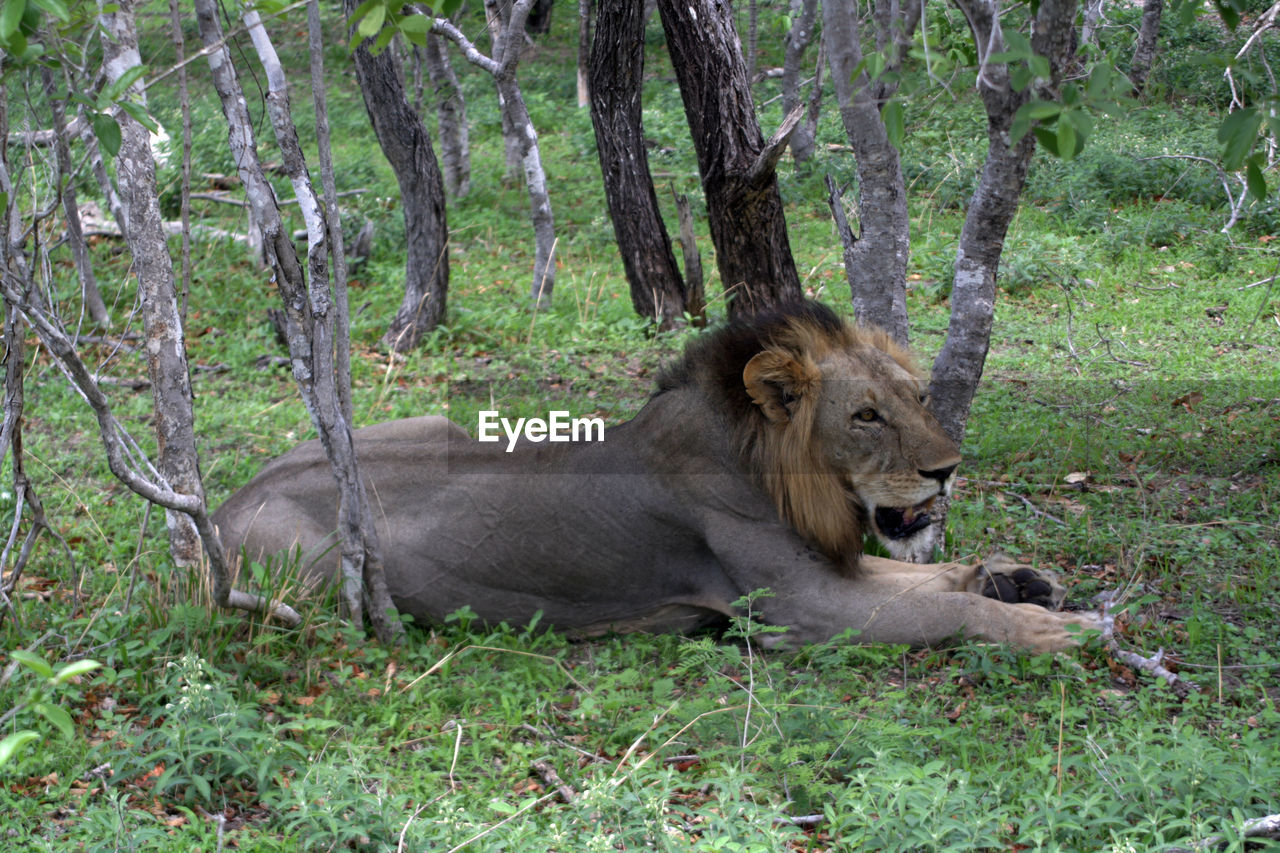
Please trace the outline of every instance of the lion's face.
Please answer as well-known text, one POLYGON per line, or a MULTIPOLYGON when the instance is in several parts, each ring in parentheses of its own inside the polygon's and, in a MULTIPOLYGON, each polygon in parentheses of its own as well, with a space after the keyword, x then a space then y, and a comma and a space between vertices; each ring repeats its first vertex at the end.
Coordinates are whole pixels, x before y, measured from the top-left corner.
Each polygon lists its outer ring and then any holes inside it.
POLYGON ((949 493, 960 458, 957 449, 925 407, 926 382, 910 372, 884 352, 870 347, 831 353, 817 363, 822 379, 817 395, 811 439, 820 452, 820 463, 839 477, 851 495, 864 510, 877 536, 887 542, 902 542, 921 532, 929 525, 929 510, 937 496, 949 493))
POLYGON ((831 556, 845 558, 861 550, 861 533, 868 527, 895 552, 903 550, 930 525, 929 511, 935 498, 950 491, 960 459, 957 448, 925 407, 926 381, 909 367, 909 357, 879 332, 850 329, 837 340, 824 338, 817 347, 804 337, 765 349, 750 360, 742 373, 746 389, 770 425, 756 435, 757 457, 765 471, 764 482, 786 519, 831 556))

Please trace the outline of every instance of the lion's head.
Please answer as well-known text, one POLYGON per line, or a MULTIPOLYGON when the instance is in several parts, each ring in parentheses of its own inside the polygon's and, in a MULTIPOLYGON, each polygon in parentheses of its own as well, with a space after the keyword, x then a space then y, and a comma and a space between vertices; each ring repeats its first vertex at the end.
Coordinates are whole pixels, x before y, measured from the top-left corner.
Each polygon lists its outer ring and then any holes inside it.
POLYGON ((730 421, 742 465, 772 497, 781 516, 811 544, 842 565, 852 569, 862 551, 864 530, 871 529, 893 552, 902 550, 929 525, 929 510, 936 497, 949 492, 960 457, 957 448, 925 407, 926 381, 909 354, 880 329, 850 325, 819 303, 803 303, 730 325, 693 343, 681 361, 663 374, 660 389, 695 383, 705 388, 730 421))

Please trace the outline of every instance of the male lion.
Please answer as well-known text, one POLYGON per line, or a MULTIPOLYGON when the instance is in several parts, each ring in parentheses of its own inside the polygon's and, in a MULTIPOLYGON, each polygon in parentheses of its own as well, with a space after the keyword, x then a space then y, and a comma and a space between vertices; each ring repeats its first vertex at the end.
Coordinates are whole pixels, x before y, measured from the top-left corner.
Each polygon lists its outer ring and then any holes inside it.
MULTIPOLYGON (((879 330, 853 327, 817 303, 802 303, 704 335, 661 375, 657 390, 634 419, 605 431, 603 442, 566 444, 520 442, 510 454, 503 443, 477 443, 444 417, 418 417, 368 427, 355 432, 360 464, 375 511, 389 589, 398 608, 421 620, 437 620, 466 604, 486 622, 527 623, 541 610, 544 624, 586 636, 609 631, 687 631, 723 622, 743 595, 764 588, 773 594, 755 602, 756 617, 787 632, 766 634, 768 643, 823 641, 852 627, 860 641, 929 645, 960 635, 1042 651, 1065 648, 1078 640, 1072 629, 1097 626, 1093 615, 1054 613, 1064 589, 1048 574, 1015 565, 910 564, 862 554, 867 529, 893 547, 908 543, 927 526, 930 504, 950 490, 960 456, 921 401, 925 384, 906 353, 879 330)), ((255 559, 299 546, 313 573, 331 578, 337 571, 335 484, 320 444, 312 439, 270 463, 214 514, 226 547, 255 559)))

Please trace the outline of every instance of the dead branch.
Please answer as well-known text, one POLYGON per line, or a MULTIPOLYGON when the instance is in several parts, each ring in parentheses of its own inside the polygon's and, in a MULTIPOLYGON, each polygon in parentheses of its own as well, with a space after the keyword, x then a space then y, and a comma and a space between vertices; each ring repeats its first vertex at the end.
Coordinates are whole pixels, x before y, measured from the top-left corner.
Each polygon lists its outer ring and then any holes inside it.
POLYGON ((547 787, 554 789, 564 803, 571 804, 577 798, 577 794, 572 787, 564 783, 550 763, 544 760, 536 760, 531 763, 532 767, 547 787))
POLYGON ((1153 655, 1149 657, 1121 648, 1114 636, 1114 616, 1110 611, 1117 595, 1117 591, 1108 591, 1098 595, 1094 600, 1100 604, 1104 623, 1103 638, 1107 643, 1107 650, 1112 657, 1135 669, 1146 672, 1165 680, 1180 699, 1186 698, 1190 693, 1199 691, 1199 687, 1196 683, 1182 677, 1163 666, 1164 650, 1160 649, 1153 655))
MULTIPOLYGON (((1247 820, 1240 826, 1239 835, 1244 838, 1280 840, 1280 814, 1273 814, 1262 817, 1247 820)), ((1166 853, 1199 853, 1224 846, 1228 841, 1223 836, 1213 835, 1195 843, 1190 847, 1174 847, 1166 848, 1166 853)))

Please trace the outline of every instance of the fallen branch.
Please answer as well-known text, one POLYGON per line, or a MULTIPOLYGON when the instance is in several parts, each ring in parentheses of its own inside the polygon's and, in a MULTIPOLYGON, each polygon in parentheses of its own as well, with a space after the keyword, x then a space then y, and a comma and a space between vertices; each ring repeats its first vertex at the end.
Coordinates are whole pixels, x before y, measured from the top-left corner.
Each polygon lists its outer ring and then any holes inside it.
MULTIPOLYGON (((1262 817, 1246 820, 1240 827, 1239 835, 1244 838, 1280 840, 1280 814, 1273 814, 1262 817)), ((1174 847, 1166 848, 1165 853, 1198 853, 1223 846, 1227 843, 1227 839, 1219 835, 1213 835, 1195 843, 1190 847, 1174 847)))
POLYGON ((554 789, 565 804, 571 804, 576 799, 577 795, 573 788, 564 783, 550 763, 544 760, 536 760, 531 765, 546 786, 554 789))
POLYGON ((1104 625, 1102 635, 1107 644, 1107 650, 1114 658, 1135 669, 1146 672, 1165 680, 1180 699, 1186 698, 1190 693, 1199 691, 1199 687, 1196 683, 1182 677, 1163 666, 1164 650, 1160 649, 1153 655, 1149 657, 1121 648, 1114 636, 1114 616, 1110 611, 1116 595, 1115 591, 1100 593, 1094 600, 1100 604, 1104 625))
POLYGON ((1002 489, 1001 493, 1018 499, 1024 503, 1030 510, 1035 515, 1042 517, 1059 525, 1065 527, 1067 526, 1065 522, 1053 515, 1039 509, 1026 497, 1018 493, 1002 489))

